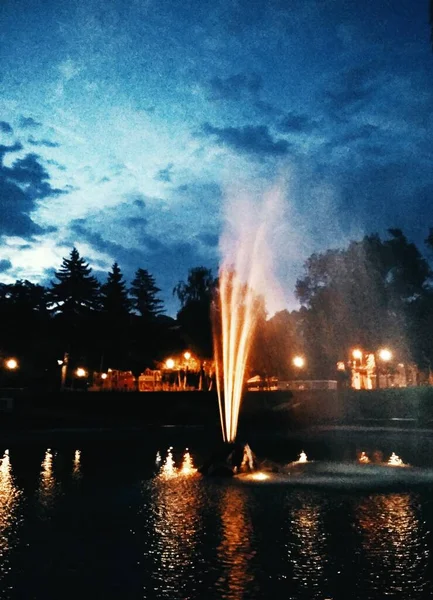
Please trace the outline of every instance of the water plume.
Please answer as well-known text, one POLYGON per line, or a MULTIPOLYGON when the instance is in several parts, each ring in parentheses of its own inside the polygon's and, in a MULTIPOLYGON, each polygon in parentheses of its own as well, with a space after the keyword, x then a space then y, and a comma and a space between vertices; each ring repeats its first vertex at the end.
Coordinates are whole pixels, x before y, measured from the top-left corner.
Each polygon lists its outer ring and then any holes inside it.
POLYGON ((280 294, 273 275, 272 238, 277 238, 278 222, 283 217, 282 193, 275 190, 259 198, 253 196, 239 195, 226 204, 225 226, 220 245, 222 259, 219 275, 219 286, 218 295, 214 308, 214 350, 216 366, 216 379, 223 440, 230 443, 235 441, 236 437, 246 368, 253 338, 259 316, 266 315, 264 297, 272 309, 277 306, 280 294))

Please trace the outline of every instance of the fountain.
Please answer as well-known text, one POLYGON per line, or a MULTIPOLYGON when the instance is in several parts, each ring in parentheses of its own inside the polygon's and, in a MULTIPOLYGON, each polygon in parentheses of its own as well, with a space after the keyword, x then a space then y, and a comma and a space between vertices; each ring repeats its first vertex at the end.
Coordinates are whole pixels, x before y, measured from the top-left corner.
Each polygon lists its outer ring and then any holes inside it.
POLYGON ((202 472, 209 474, 211 472, 234 474, 240 471, 251 471, 255 469, 254 460, 248 445, 237 442, 238 419, 243 395, 245 374, 249 355, 259 315, 265 315, 264 290, 269 294, 278 295, 272 274, 273 261, 271 256, 269 242, 282 211, 281 204, 281 197, 278 193, 272 192, 254 204, 254 199, 239 196, 236 201, 226 204, 225 229, 221 241, 222 262, 219 273, 219 287, 213 311, 214 350, 216 370, 216 379, 223 443, 223 448, 218 449, 209 462, 202 467, 202 472), (244 457, 249 454, 250 458, 244 461, 244 457))

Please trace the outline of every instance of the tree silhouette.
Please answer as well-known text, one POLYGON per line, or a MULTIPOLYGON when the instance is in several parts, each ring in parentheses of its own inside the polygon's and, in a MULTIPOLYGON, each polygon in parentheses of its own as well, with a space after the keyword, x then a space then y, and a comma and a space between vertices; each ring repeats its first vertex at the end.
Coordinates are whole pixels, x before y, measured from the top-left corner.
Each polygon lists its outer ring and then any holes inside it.
POLYGON ((86 315, 90 312, 99 308, 99 295, 100 287, 96 278, 91 275, 92 270, 82 257, 80 257, 78 250, 74 247, 71 252, 69 258, 63 258, 62 267, 54 274, 58 282, 51 282, 50 298, 51 302, 54 306, 53 310, 56 313, 72 319, 86 315))
POLYGON ((165 312, 162 300, 158 298, 158 295, 161 290, 156 285, 154 277, 145 269, 140 268, 135 272, 135 277, 131 283, 130 291, 130 295, 132 299, 132 306, 141 316, 149 320, 152 320, 165 312))
POLYGON ((131 303, 129 300, 125 282, 119 266, 117 262, 115 262, 112 267, 112 271, 108 273, 107 282, 101 286, 101 304, 103 312, 108 316, 113 319, 125 317, 129 314, 131 303))
POLYGON ((181 308, 177 315, 177 319, 180 326, 186 344, 197 354, 202 357, 211 357, 213 353, 212 328, 211 317, 211 307, 212 301, 217 285, 217 281, 213 276, 211 270, 204 267, 197 267, 189 270, 187 281, 181 281, 174 287, 173 294, 179 298, 181 304, 181 308))

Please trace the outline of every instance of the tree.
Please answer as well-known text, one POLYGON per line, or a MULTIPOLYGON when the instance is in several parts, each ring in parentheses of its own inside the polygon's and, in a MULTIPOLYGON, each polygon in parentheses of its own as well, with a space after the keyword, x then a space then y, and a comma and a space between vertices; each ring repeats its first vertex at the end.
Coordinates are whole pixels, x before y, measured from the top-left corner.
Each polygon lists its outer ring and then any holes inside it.
POLYGON ((213 277, 211 269, 201 266, 189 269, 187 281, 180 281, 173 290, 173 294, 177 296, 181 304, 182 309, 187 304, 193 302, 203 302, 210 303, 217 285, 217 280, 213 277))
POLYGON ((146 270, 140 268, 136 271, 134 280, 131 282, 130 295, 132 298, 132 306, 140 315, 148 320, 153 320, 159 315, 164 314, 163 301, 157 296, 161 290, 156 285, 154 277, 146 270))
POLYGON ((173 294, 177 296, 181 304, 181 308, 176 316, 185 342, 198 356, 205 357, 211 357, 213 354, 213 349, 211 315, 211 305, 218 282, 213 276, 211 270, 204 267, 197 267, 189 270, 187 281, 180 281, 173 290, 173 294))
POLYGON ((119 266, 117 262, 114 262, 111 272, 109 272, 106 283, 101 286, 101 304, 103 312, 112 319, 122 318, 128 315, 131 303, 129 300, 125 282, 119 266))
POLYGON ((82 257, 80 257, 78 250, 74 247, 71 252, 69 258, 64 258, 61 267, 54 275, 59 282, 51 282, 50 298, 51 302, 54 306, 54 313, 59 313, 68 318, 74 320, 82 316, 87 315, 99 307, 99 295, 100 287, 98 281, 92 275, 92 270, 82 257))
POLYGON ((106 283, 101 286, 101 310, 98 321, 98 337, 100 358, 99 369, 103 370, 108 367, 116 369, 125 370, 128 366, 128 356, 130 336, 130 314, 129 310, 131 305, 121 271, 118 263, 114 262, 112 269, 108 274, 106 283))
POLYGON ((297 295, 301 302, 308 310, 303 333, 308 349, 309 358, 314 362, 316 374, 325 377, 330 376, 334 371, 336 361, 346 358, 351 347, 358 344, 373 352, 382 344, 390 344, 402 358, 410 356, 414 341, 411 334, 414 315, 414 303, 423 296, 430 272, 428 265, 414 244, 409 243, 400 230, 390 229, 390 239, 383 241, 377 235, 367 236, 360 241, 351 242, 346 249, 330 250, 321 254, 312 254, 305 266, 306 276, 297 282, 297 295))
POLYGON ((92 270, 79 253, 77 249, 73 248, 68 259, 64 258, 61 267, 55 274, 57 282, 51 282, 51 288, 49 292, 51 310, 54 316, 57 351, 61 357, 66 350, 70 356, 69 364, 71 368, 79 363, 90 369, 98 369, 100 360, 100 351, 96 325, 100 306, 100 287, 98 282, 92 274, 92 270))

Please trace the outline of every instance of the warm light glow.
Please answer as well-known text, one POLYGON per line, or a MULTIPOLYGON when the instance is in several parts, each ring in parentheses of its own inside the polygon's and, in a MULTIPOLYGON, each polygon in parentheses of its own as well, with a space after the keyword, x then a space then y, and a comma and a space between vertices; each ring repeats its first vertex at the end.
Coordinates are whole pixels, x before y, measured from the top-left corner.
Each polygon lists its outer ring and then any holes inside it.
POLYGON ((269 479, 269 474, 262 472, 259 471, 259 472, 252 473, 249 477, 250 478, 257 481, 261 481, 269 479))
POLYGON ((337 370, 342 371, 346 370, 345 369, 345 363, 343 361, 339 361, 338 363, 337 361, 337 370))
POLYGON ((189 360, 191 357, 191 353, 188 351, 186 351, 183 356, 184 356, 185 360, 189 360))
POLYGON ((80 450, 76 450, 74 455, 73 468, 73 476, 76 480, 77 479, 81 477, 81 452, 80 450))
POLYGON ((303 451, 301 451, 297 462, 300 463, 307 463, 308 461, 308 459, 306 453, 303 451))
POLYGON ((173 448, 171 447, 167 450, 167 455, 163 466, 159 475, 162 479, 169 479, 173 478, 177 476, 177 471, 173 457, 172 452, 173 448))
POLYGON ((400 457, 393 452, 388 461, 388 465, 391 466, 407 466, 400 457))
POLYGON ((193 475, 197 473, 197 469, 195 468, 193 463, 192 458, 188 450, 186 448, 183 458, 182 466, 180 472, 181 476, 189 476, 193 475))
POLYGON ((5 360, 5 364, 6 368, 11 369, 9 370, 14 370, 18 368, 18 362, 16 359, 12 358, 5 360))
POLYGON ((392 359, 392 354, 390 350, 385 348, 386 349, 381 349, 379 352, 379 357, 381 360, 386 362, 392 359))
POLYGON ((361 350, 359 349, 355 349, 352 351, 352 355, 355 360, 361 360, 363 356, 363 354, 361 350))
POLYGON ((173 369, 175 364, 175 361, 171 358, 170 358, 166 360, 165 365, 167 369, 173 369))
POLYGON ((370 460, 366 453, 363 451, 362 451, 358 459, 360 463, 366 464, 370 462, 370 460))
POLYGON ((304 367, 305 363, 305 359, 301 356, 295 356, 293 359, 293 365, 298 368, 300 368, 304 367))
POLYGON ((82 378, 86 376, 87 374, 86 370, 84 368, 80 367, 76 369, 76 376, 82 378))
POLYGON ((101 375, 101 379, 103 380, 107 379, 108 376, 107 373, 102 373, 101 375))

